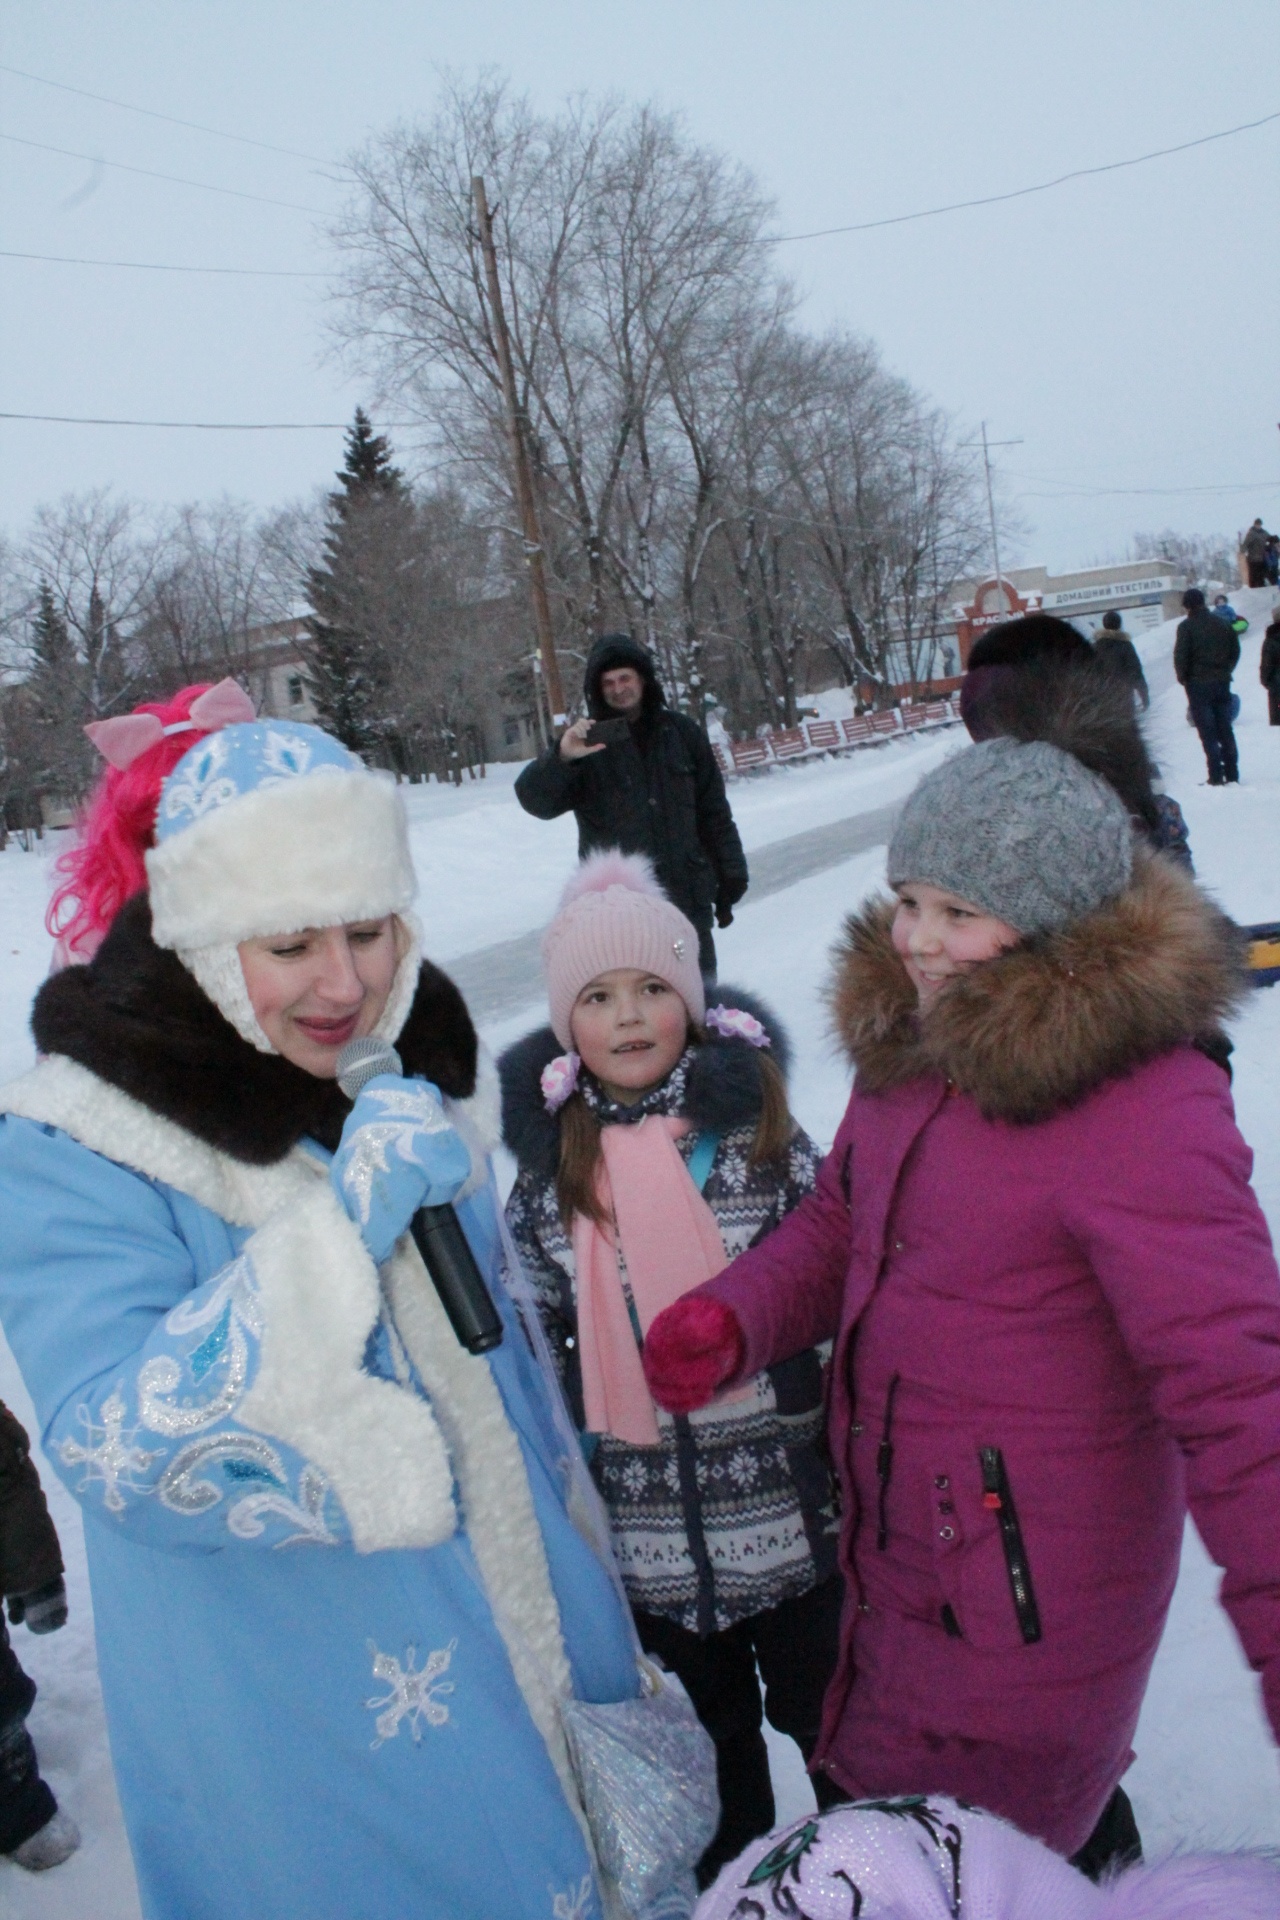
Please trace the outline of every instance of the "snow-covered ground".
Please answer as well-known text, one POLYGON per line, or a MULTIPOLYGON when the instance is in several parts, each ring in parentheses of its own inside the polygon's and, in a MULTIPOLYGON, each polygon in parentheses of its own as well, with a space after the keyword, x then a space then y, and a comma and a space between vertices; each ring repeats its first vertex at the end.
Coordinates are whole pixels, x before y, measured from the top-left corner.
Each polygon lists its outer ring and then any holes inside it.
MULTIPOLYGON (((1261 1713, 1258 1689, 1215 1602, 1217 1575, 1189 1533, 1181 1579, 1135 1744, 1139 1756, 1127 1780, 1149 1850, 1180 1842, 1280 1844, 1280 1767, 1261 1713)), ((0 1913, 18 1920, 138 1920, 137 1898, 114 1793, 94 1656, 91 1614, 78 1509, 48 1467, 41 1467, 68 1561, 72 1617, 67 1629, 43 1640, 17 1629, 14 1643, 42 1690, 30 1722, 46 1773, 86 1834, 81 1853, 47 1876, 33 1877, 0 1862, 0 1913)), ((509 793, 513 769, 496 768, 483 783, 412 790, 409 807, 430 951, 442 960, 529 930, 544 922, 575 853, 573 820, 545 824, 527 819, 509 793)), ((1169 789, 1183 803, 1201 876, 1234 915, 1248 921, 1280 919, 1280 729, 1268 728, 1265 695, 1257 681, 1257 644, 1275 595, 1241 592, 1234 604, 1253 621, 1239 672, 1242 787, 1208 790, 1201 751, 1169 668, 1173 626, 1156 629, 1139 643, 1154 689, 1150 732, 1169 789)), ((883 879, 883 849, 866 854, 739 911, 733 927, 718 937, 723 978, 753 986, 786 1016, 796 1046, 794 1102, 800 1120, 822 1142, 833 1137, 847 1094, 847 1072, 832 1044, 821 997, 829 950, 845 912, 883 879)), ((895 799, 964 737, 951 731, 839 760, 788 768, 731 784, 731 797, 748 849, 895 799)), ((0 1080, 22 1069, 32 1058, 25 1014, 50 956, 41 921, 47 883, 43 859, 12 847, 0 857, 0 1080)), ((1256 1153, 1256 1185, 1274 1228, 1280 1228, 1280 1120, 1273 1093, 1280 1042, 1280 988, 1256 993, 1236 1031, 1236 1101, 1241 1125, 1256 1153)), ((811 1803, 797 1753, 788 1741, 773 1743, 781 1819, 811 1803)), ((0 1394, 30 1424, 32 1411, 11 1357, 0 1341, 0 1394)), ((502 1046, 538 1017, 535 1007, 485 1030, 490 1045, 502 1046)))

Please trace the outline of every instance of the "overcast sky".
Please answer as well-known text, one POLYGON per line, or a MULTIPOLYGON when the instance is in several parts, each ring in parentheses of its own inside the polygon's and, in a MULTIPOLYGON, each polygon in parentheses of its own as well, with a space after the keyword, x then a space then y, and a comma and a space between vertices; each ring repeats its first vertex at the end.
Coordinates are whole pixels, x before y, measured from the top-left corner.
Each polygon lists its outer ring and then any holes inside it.
MULTIPOLYGON (((91 157, 82 160, 0 140, 0 248, 191 265, 325 271, 324 222, 340 191, 327 171, 373 129, 431 110, 439 70, 497 66, 544 107, 574 90, 617 91, 682 111, 694 136, 744 160, 775 200, 784 234, 874 219, 1007 190, 1216 132, 1278 109, 1276 0, 785 0, 487 0, 479 7, 421 0, 13 0, 0 16, 0 64, 307 156, 295 158, 176 126, 0 72, 0 133, 91 157), (294 205, 197 190, 100 164, 110 160, 294 205)), ((1029 527, 1017 558, 1063 569, 1121 555, 1135 528, 1223 531, 1280 515, 1280 286, 1280 121, 1209 146, 997 206, 780 248, 815 329, 837 321, 873 336, 891 365, 969 426, 987 419, 1002 471, 1029 527)), ((364 390, 324 357, 324 279, 256 280, 0 261, 0 411, 211 421, 345 421, 364 390)), ((341 455, 341 433, 218 434, 0 423, 0 528, 17 534, 36 502, 104 483, 157 502, 233 493, 269 506, 327 482, 341 455)))

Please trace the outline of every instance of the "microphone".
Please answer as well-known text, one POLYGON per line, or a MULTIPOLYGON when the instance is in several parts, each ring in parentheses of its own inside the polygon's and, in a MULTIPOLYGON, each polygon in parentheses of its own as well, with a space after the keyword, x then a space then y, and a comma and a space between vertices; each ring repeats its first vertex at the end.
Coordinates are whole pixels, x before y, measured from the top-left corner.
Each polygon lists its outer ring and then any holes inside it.
MULTIPOLYGON (((418 1208, 409 1225, 411 1233, 459 1342, 472 1354, 482 1354, 500 1345, 503 1338, 502 1324, 452 1203, 418 1208)), ((342 1092, 353 1102, 367 1083, 381 1074, 403 1075, 402 1063, 396 1050, 388 1041, 371 1036, 349 1041, 337 1055, 337 1082, 342 1092)))

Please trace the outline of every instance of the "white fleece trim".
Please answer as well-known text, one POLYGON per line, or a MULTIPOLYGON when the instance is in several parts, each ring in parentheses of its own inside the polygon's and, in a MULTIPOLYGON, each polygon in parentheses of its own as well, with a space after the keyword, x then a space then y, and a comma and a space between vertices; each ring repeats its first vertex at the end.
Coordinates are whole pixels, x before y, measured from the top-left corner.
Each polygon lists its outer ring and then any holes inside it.
POLYGON ((237 1420, 287 1443, 326 1472, 350 1524, 357 1551, 436 1547, 456 1529, 452 1466, 432 1408, 410 1390, 362 1371, 363 1356, 381 1304, 377 1274, 360 1236, 326 1180, 261 1226, 246 1245, 258 1284, 264 1324, 257 1372, 237 1412, 237 1420))
POLYGON ((593 1846, 576 1785, 559 1711, 560 1702, 572 1696, 572 1679, 543 1540, 519 1440, 510 1423, 487 1358, 468 1354, 457 1341, 413 1242, 402 1239, 386 1273, 387 1289, 398 1331, 432 1401, 450 1447, 459 1484, 465 1526, 484 1586, 516 1679, 592 1857, 593 1846))
POLYGON ((235 1226, 254 1228, 321 1179, 328 1186, 327 1169, 297 1146, 281 1162, 258 1168, 232 1159, 64 1056, 52 1055, 0 1091, 0 1111, 58 1128, 89 1149, 118 1164, 178 1189, 235 1226))
POLYGON ((374 1036, 395 1044, 409 1015, 416 995, 423 958, 423 936, 421 924, 416 914, 402 909, 397 917, 407 937, 406 949, 399 962, 386 1005, 372 1032, 374 1036))
POLYGON ((203 993, 242 1038, 261 1053, 275 1056, 277 1051, 260 1026, 250 1000, 237 944, 224 942, 210 947, 180 949, 177 956, 194 978, 203 993))
POLYGON ((257 788, 213 810, 146 853, 154 939, 162 948, 199 949, 254 937, 382 917, 409 907, 416 890, 403 804, 390 774, 325 766, 304 777, 257 788))

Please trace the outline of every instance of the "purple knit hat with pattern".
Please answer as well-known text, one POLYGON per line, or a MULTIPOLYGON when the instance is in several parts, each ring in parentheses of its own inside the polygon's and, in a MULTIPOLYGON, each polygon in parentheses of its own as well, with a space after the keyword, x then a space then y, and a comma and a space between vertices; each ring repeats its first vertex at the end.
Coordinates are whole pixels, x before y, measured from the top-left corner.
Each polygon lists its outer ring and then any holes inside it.
POLYGON ((722 1872, 695 1909, 694 1920, 756 1920, 776 1914, 803 1915, 810 1920, 920 1920, 988 1920, 1275 1920, 1280 1911, 1280 1865, 1272 1858, 1248 1854, 1187 1856, 1127 1870, 1100 1889, 1059 1856, 1004 1821, 943 1796, 916 1795, 855 1803, 808 1817, 755 1842, 722 1872))
POLYGON ((570 1022, 573 1005, 582 988, 599 975, 612 969, 635 968, 666 981, 682 998, 694 1023, 701 1023, 705 1012, 705 989, 699 966, 699 939, 695 927, 662 890, 647 858, 609 850, 588 855, 567 885, 558 911, 543 937, 543 962, 547 983, 551 1026, 562 1046, 572 1047, 570 1022))

